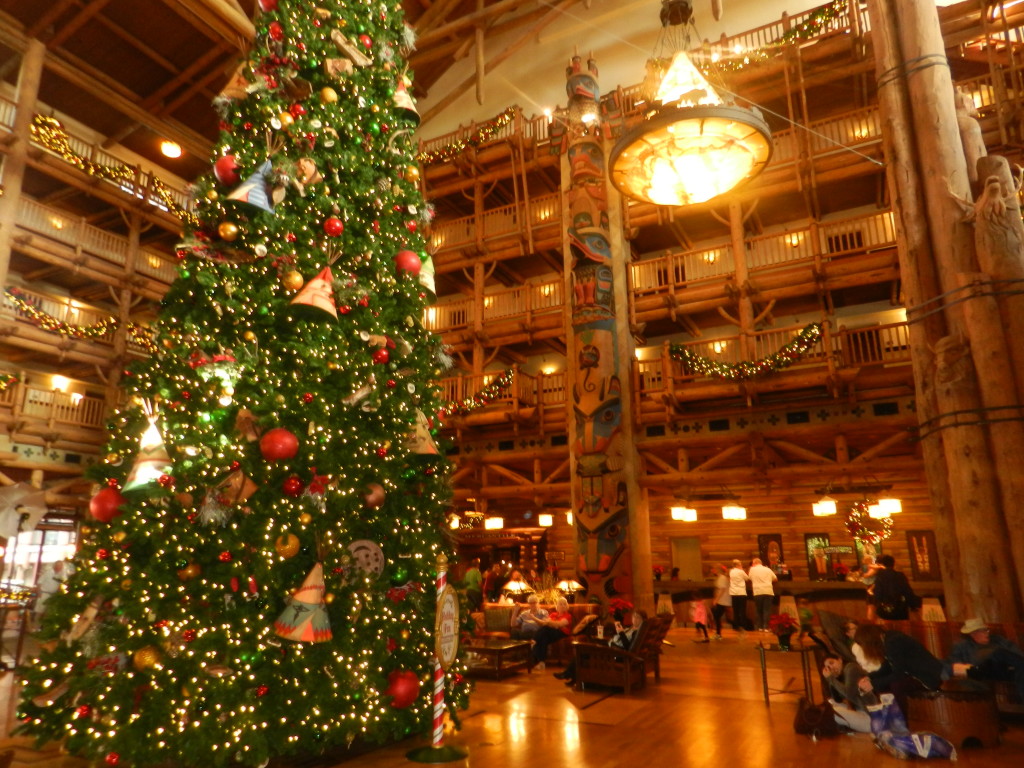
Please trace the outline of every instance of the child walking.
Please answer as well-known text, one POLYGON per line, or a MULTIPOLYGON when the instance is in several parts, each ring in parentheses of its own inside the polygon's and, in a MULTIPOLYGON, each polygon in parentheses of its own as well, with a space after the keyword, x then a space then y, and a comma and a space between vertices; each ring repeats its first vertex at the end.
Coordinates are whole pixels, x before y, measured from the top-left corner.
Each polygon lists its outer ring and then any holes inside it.
POLYGON ((689 615, 690 619, 695 625, 698 637, 703 633, 703 639, 699 639, 694 642, 705 643, 710 642, 707 626, 708 624, 708 612, 705 602, 696 593, 691 593, 690 598, 689 615))

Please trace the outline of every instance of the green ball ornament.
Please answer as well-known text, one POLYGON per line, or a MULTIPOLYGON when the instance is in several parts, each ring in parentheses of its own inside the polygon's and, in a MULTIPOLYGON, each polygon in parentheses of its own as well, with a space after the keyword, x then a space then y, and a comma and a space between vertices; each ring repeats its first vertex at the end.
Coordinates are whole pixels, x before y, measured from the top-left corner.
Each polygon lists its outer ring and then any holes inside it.
POLYGON ((251 665, 260 662, 262 659, 262 653, 258 651, 248 651, 240 653, 240 657, 241 661, 251 665))
POLYGON ((376 136, 379 136, 381 132, 381 126, 377 123, 370 123, 368 127, 370 133, 376 136))
POLYGON ((191 274, 190 270, 186 269, 182 269, 179 273, 181 278, 186 280, 190 278, 191 274))
POLYGON ((397 567, 393 572, 391 579, 392 586, 400 586, 408 582, 409 578, 409 574, 407 569, 403 567, 397 567))
POLYGON ((271 310, 266 305, 262 305, 257 309, 257 314, 263 316, 267 316, 271 310))

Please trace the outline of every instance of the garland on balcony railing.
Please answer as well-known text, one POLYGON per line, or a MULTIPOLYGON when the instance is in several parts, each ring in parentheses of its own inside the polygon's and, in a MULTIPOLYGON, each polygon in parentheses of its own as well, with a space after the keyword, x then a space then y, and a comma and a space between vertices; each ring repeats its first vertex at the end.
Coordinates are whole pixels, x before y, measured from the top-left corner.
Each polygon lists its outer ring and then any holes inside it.
POLYGON ((31 600, 33 593, 31 589, 23 587, 18 587, 11 585, 6 585, 0 588, 0 601, 7 603, 15 603, 25 605, 31 600))
POLYGON ((17 383, 18 379, 14 374, 0 374, 0 393, 4 392, 13 384, 17 383))
MULTIPOLYGON (((823 30, 838 16, 846 12, 849 0, 833 0, 835 1, 817 9, 776 39, 757 49, 745 50, 731 58, 721 58, 715 61, 707 60, 697 64, 698 68, 705 74, 712 72, 738 71, 753 65, 762 63, 776 54, 784 47, 791 44, 812 39, 821 35, 823 30)), ((697 51, 695 57, 700 58, 703 52, 697 51)))
POLYGON ((864 500, 853 504, 847 514, 846 521, 846 528, 853 538, 875 545, 887 539, 891 536, 893 525, 892 517, 887 517, 876 519, 870 517, 867 512, 868 504, 864 500))
MULTIPOLYGON (((109 317, 90 325, 75 325, 67 323, 40 309, 24 298, 21 290, 17 288, 7 288, 5 293, 19 311, 25 315, 31 322, 44 331, 79 339, 96 339, 108 335, 117 329, 120 323, 115 317, 109 317)), ((144 326, 129 321, 124 326, 133 341, 151 354, 157 352, 157 346, 152 340, 150 331, 144 326)))
POLYGON ((508 125, 512 120, 517 110, 517 106, 510 106, 497 116, 478 127, 474 134, 470 137, 458 140, 438 149, 422 152, 417 155, 417 159, 423 166, 446 160, 460 154, 470 147, 475 147, 486 142, 500 129, 508 125))
POLYGON ((733 380, 743 380, 784 369, 803 357, 820 339, 822 330, 820 324, 812 323, 801 330, 796 337, 771 355, 756 361, 744 361, 734 364, 723 363, 706 358, 677 343, 671 344, 669 350, 671 359, 684 364, 691 373, 733 380))
POLYGON ((507 369, 488 385, 475 394, 460 401, 451 401, 438 410, 438 417, 442 420, 450 416, 462 416, 487 405, 493 402, 507 391, 513 381, 514 375, 513 369, 507 369))
MULTIPOLYGON (((72 148, 69 136, 59 121, 54 118, 36 114, 30 129, 33 140, 45 148, 57 154, 63 160, 91 176, 110 181, 133 189, 136 181, 136 170, 127 164, 110 165, 100 164, 80 155, 72 148)), ((171 194, 169 189, 159 178, 151 174, 152 188, 163 204, 186 225, 197 226, 197 221, 195 216, 176 202, 171 194)))

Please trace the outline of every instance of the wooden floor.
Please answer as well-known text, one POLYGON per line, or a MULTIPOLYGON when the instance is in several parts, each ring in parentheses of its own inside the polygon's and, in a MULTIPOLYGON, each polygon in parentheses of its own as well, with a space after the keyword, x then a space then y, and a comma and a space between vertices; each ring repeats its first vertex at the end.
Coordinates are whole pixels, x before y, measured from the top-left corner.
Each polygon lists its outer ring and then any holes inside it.
MULTIPOLYGON (((851 766, 897 762, 875 749, 868 734, 847 735, 815 742, 792 731, 797 695, 772 695, 770 708, 764 704, 756 644, 763 636, 751 632, 742 638, 728 630, 723 641, 697 645, 692 629, 672 629, 663 659, 661 683, 656 684, 651 677, 646 688, 628 697, 612 691, 575 692, 551 676, 558 667, 549 667, 545 672, 521 673, 500 681, 477 680, 469 709, 462 714, 463 730, 446 736, 445 743, 468 750, 468 757, 448 764, 493 768, 592 768, 696 766, 770 766, 774 768, 812 768, 816 765, 851 766)), ((1017 768, 1024 757, 1024 720, 1005 721, 1000 747, 959 750, 959 765, 989 768, 1017 768)), ((0 751, 15 748, 15 767, 52 768, 85 768, 87 762, 62 755, 55 746, 36 752, 26 738, 0 738, 0 751)), ((362 768, 387 768, 412 765, 405 753, 428 742, 427 736, 359 756, 345 765, 362 768)), ((769 654, 769 686, 801 688, 799 654, 769 654)), ((13 720, 12 677, 8 672, 0 681, 0 698, 8 734, 13 720)))

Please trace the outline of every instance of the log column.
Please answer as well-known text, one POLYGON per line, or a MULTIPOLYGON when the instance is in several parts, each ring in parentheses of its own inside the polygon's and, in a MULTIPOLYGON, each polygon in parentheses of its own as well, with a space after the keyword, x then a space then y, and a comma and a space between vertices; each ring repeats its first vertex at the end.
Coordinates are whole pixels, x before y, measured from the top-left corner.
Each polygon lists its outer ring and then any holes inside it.
POLYGON ((30 129, 35 114, 46 49, 42 42, 33 39, 28 41, 19 72, 15 119, 8 149, 3 165, 2 181, 5 193, 0 198, 0 287, 6 287, 10 261, 13 234, 17 219, 17 211, 20 204, 31 136, 30 129))

